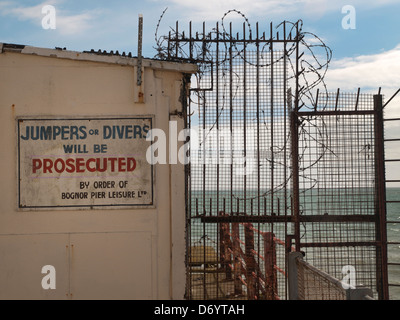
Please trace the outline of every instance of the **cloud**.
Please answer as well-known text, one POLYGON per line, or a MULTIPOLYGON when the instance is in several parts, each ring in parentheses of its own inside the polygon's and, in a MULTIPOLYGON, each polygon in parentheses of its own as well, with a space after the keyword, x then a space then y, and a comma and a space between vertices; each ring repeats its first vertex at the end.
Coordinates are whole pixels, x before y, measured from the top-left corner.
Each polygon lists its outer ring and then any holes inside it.
MULTIPOLYGON (((389 100, 392 95, 400 88, 400 44, 390 50, 381 52, 376 54, 368 55, 362 55, 350 58, 345 58, 331 61, 330 67, 326 75, 325 81, 330 92, 335 92, 338 87, 342 92, 356 92, 357 88, 361 88, 361 92, 377 94, 379 88, 381 88, 381 92, 384 96, 385 101, 389 100)), ((385 107, 385 115, 387 118, 394 117, 399 117, 400 111, 400 93, 385 107)), ((400 136, 400 128, 397 123, 387 122, 387 128, 394 126, 398 128, 397 136, 400 136)))
POLYGON ((57 29, 59 29, 61 33, 66 34, 70 34, 70 35, 79 33, 92 27, 91 22, 93 19, 93 12, 91 13, 85 13, 77 15, 65 16, 59 16, 57 19, 57 29))
POLYGON ((8 1, 0 2, 0 13, 3 15, 9 15, 17 17, 20 20, 38 20, 39 24, 43 16, 41 12, 43 6, 48 5, 54 5, 55 1, 48 1, 38 5, 31 7, 24 7, 16 6, 15 2, 8 1))
MULTIPOLYGON (((330 91, 335 91, 335 88, 340 88, 342 92, 356 92, 357 88, 361 87, 361 92, 377 94, 379 87, 381 87, 381 92, 384 96, 384 102, 389 100, 392 96, 400 87, 400 44, 393 49, 376 54, 370 55, 363 55, 352 58, 345 58, 332 61, 325 80, 330 91)), ((384 118, 400 118, 400 93, 384 108, 384 118)), ((400 138, 400 127, 398 121, 388 121, 384 123, 385 129, 385 138, 400 138)), ((388 142, 385 145, 385 156, 389 159, 396 159, 400 158, 400 149, 398 143, 388 142)), ((398 163, 389 163, 386 163, 386 176, 390 179, 400 179, 400 172, 398 169, 398 163)), ((390 184, 390 187, 400 187, 400 184, 390 184)))
POLYGON ((370 55, 363 55, 351 58, 345 58, 337 60, 333 60, 326 77, 328 87, 333 88, 340 88, 346 90, 353 90, 359 87, 374 90, 380 87, 391 90, 400 87, 400 44, 393 49, 376 54, 370 55))
MULTIPOLYGON (((201 20, 217 20, 221 19, 221 14, 231 9, 243 10, 242 12, 248 17, 266 17, 270 20, 277 16, 288 18, 293 17, 304 17, 318 19, 322 18, 326 14, 334 11, 341 13, 342 7, 349 4, 349 0, 328 1, 330 0, 255 0, 251 1, 245 0, 205 0, 201 1, 195 0, 171 0, 170 2, 175 5, 179 9, 183 16, 190 16, 193 21, 201 20)), ((367 10, 398 3, 398 0, 385 0, 381 1, 371 0, 354 0, 350 3, 357 10, 367 10)))
POLYGON ((91 22, 99 12, 99 10, 92 10, 84 13, 76 14, 70 14, 58 8, 62 1, 56 0, 49 0, 37 5, 28 7, 20 5, 13 1, 4 1, 0 2, 0 14, 4 16, 12 16, 22 21, 28 21, 41 26, 42 20, 45 16, 42 12, 42 8, 47 5, 51 5, 55 7, 56 11, 56 28, 60 34, 67 35, 74 35, 91 28, 91 22))
MULTIPOLYGON (((287 6, 290 1, 293 5, 293 1, 283 0, 272 0, 268 1, 262 0, 255 0, 251 1, 245 0, 221 0, 217 1, 211 0, 205 0, 201 1, 193 0, 172 0, 171 2, 181 9, 180 10, 190 11, 191 12, 183 15, 189 15, 193 21, 211 20, 215 21, 221 19, 223 14, 232 9, 243 10, 244 15, 264 15, 268 16, 283 13, 294 12, 296 5, 287 6)), ((232 15, 228 18, 240 18, 240 15, 232 15)))

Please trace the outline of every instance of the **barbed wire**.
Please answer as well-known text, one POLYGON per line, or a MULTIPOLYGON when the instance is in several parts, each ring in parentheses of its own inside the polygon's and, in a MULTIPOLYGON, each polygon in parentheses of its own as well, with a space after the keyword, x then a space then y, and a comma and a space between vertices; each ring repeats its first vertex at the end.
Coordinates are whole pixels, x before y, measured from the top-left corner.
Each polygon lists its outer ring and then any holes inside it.
MULTIPOLYGON (((235 100, 240 90, 241 76, 229 68, 235 59, 240 59, 248 66, 258 68, 267 68, 282 62, 286 59, 288 73, 287 82, 298 82, 298 90, 291 93, 292 98, 297 99, 299 108, 315 109, 316 105, 315 89, 321 90, 320 96, 328 96, 328 90, 324 79, 329 67, 332 56, 332 50, 314 33, 303 30, 303 20, 293 22, 284 20, 276 26, 277 35, 273 37, 271 29, 269 40, 265 38, 265 34, 259 35, 257 23, 255 39, 253 30, 248 18, 241 11, 234 9, 230 10, 223 14, 220 22, 207 33, 203 26, 203 32, 197 32, 189 37, 183 32, 171 27, 168 35, 158 36, 159 29, 168 7, 162 13, 158 21, 155 33, 156 47, 156 59, 191 62, 198 64, 198 71, 195 75, 198 86, 191 91, 195 93, 196 101, 191 98, 190 104, 198 108, 206 103, 206 91, 202 86, 203 80, 207 83, 216 76, 221 78, 222 94, 213 123, 207 126, 208 132, 204 132, 199 145, 204 144, 217 123, 227 105, 226 101, 228 94, 228 80, 233 84, 230 99, 235 100), (234 14, 243 19, 243 38, 239 38, 239 34, 233 35, 231 22, 227 28, 227 18, 234 14), (278 42, 278 34, 282 34, 282 28, 286 39, 284 50, 276 51, 271 54, 273 44, 278 42), (245 54, 254 45, 258 55, 256 63, 250 59, 245 54), (220 75, 214 75, 217 67, 220 71, 220 75), (216 61, 214 53, 218 51, 218 57, 216 61), (298 55, 299 47, 303 54, 298 55)), ((301 118, 314 128, 315 132, 311 132, 308 127, 301 123, 299 127, 299 137, 304 143, 303 147, 299 152, 299 161, 304 159, 306 151, 312 143, 318 146, 319 153, 313 161, 309 161, 307 166, 300 168, 300 175, 306 180, 312 181, 310 189, 314 187, 318 182, 303 173, 309 169, 321 160, 327 152, 334 152, 330 149, 326 125, 322 118, 317 127, 314 123, 317 117, 301 118), (314 137, 315 133, 319 138, 314 137)), ((256 197, 263 197, 282 189, 291 179, 291 165, 287 163, 265 158, 271 165, 286 166, 290 174, 286 180, 272 188, 256 197)), ((284 148, 291 142, 289 133, 283 142, 283 146, 272 145, 271 150, 276 154, 285 152, 284 148)), ((324 110, 328 104, 328 99, 320 100, 317 108, 324 110)), ((268 125, 264 119, 261 123, 266 129, 268 125)), ((266 117, 262 108, 261 113, 266 117)))

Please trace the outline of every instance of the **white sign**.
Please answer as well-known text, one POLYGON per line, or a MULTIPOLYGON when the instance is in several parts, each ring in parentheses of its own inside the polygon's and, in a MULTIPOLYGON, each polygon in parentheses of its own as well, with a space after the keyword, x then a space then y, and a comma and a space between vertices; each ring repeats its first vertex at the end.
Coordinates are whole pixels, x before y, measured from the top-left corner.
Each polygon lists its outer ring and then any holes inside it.
POLYGON ((146 135, 152 128, 152 119, 148 117, 133 117, 131 118, 50 119, 17 119, 18 125, 18 164, 19 186, 19 208, 56 208, 75 207, 87 208, 143 206, 153 205, 153 167, 146 159, 146 152, 152 141, 146 141, 146 135))

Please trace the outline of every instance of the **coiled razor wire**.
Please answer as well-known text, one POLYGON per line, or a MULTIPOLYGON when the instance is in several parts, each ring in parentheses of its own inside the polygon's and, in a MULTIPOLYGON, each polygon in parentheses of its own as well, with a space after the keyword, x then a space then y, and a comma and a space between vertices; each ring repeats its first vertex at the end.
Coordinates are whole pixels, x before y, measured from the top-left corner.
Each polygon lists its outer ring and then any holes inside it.
MULTIPOLYGON (((185 39, 185 34, 176 30, 177 28, 170 27, 169 35, 158 36, 159 29, 168 7, 162 13, 158 21, 155 32, 156 49, 157 53, 154 58, 163 60, 186 61, 198 64, 197 83, 201 83, 202 77, 211 73, 211 68, 218 65, 221 70, 227 70, 225 64, 236 58, 240 58, 247 64, 251 66, 267 67, 277 63, 287 57, 289 68, 288 81, 293 80, 297 77, 299 88, 298 93, 299 108, 314 110, 317 104, 315 91, 318 87, 317 95, 321 89, 328 98, 328 90, 324 79, 329 67, 332 56, 332 50, 325 44, 323 40, 314 33, 303 30, 303 20, 298 20, 297 22, 283 21, 276 26, 277 35, 282 28, 286 28, 285 34, 290 35, 294 32, 303 51, 302 56, 296 57, 296 42, 292 41, 286 51, 277 57, 273 61, 256 64, 246 58, 244 53, 249 43, 255 43, 262 39, 257 35, 259 39, 253 39, 253 33, 251 24, 246 16, 241 11, 233 9, 224 13, 219 24, 209 32, 196 32, 196 38, 190 39, 190 54, 187 50, 188 41, 173 41, 180 39, 185 39), (239 36, 232 35, 231 30, 227 30, 225 19, 232 14, 239 15, 243 20, 248 29, 249 39, 254 41, 237 41, 239 36), (213 61, 211 40, 221 40, 220 45, 225 46, 225 50, 220 51, 226 54, 217 61, 213 61), (299 73, 296 69, 296 59, 298 59, 299 73), (232 48, 230 57, 228 54, 229 50, 228 45, 232 48), (238 48, 236 43, 240 43, 242 48, 238 48), (176 46, 171 48, 171 42, 176 46), (172 33, 175 38, 171 38, 172 33)), ((299 161, 304 158, 309 143, 315 143, 319 146, 320 154, 316 157, 315 161, 300 169, 300 172, 304 172, 318 162, 328 151, 333 153, 328 144, 329 140, 324 120, 319 115, 300 120, 307 122, 313 126, 317 133, 317 137, 307 131, 304 123, 299 124, 299 136, 306 143, 299 152, 299 161), (318 128, 313 122, 317 117, 319 121, 318 128)), ((262 42, 259 52, 261 56, 271 50, 271 42, 278 39, 271 33, 270 42, 262 42)), ((226 105, 226 95, 224 94, 214 123, 210 126, 208 133, 214 128, 226 105)), ((283 188, 291 179, 291 174, 284 182, 256 197, 263 197, 283 188)), ((195 90, 197 102, 190 97, 192 105, 201 105, 204 98, 204 90, 195 90)), ((303 192, 313 188, 319 181, 300 173, 301 177, 310 181, 311 187, 303 192)), ((324 102, 318 101, 318 110, 324 110, 329 102, 326 98, 324 102)), ((233 100, 239 89, 239 83, 233 90, 233 100)), ((283 148, 272 146, 278 152, 283 152, 283 148)), ((205 134, 203 141, 199 141, 201 146, 207 138, 208 134, 205 134)), ((295 98, 295 93, 290 92, 291 98, 295 98)), ((227 82, 221 85, 227 89, 227 82)), ((285 165, 282 163, 278 163, 275 159, 274 164, 285 165)), ((234 77, 240 78, 238 74, 233 73, 234 77)), ((288 143, 290 138, 289 134, 286 138, 288 143)), ((228 72, 224 72, 223 77, 227 75, 228 72)), ((289 170, 291 165, 286 165, 289 170)))

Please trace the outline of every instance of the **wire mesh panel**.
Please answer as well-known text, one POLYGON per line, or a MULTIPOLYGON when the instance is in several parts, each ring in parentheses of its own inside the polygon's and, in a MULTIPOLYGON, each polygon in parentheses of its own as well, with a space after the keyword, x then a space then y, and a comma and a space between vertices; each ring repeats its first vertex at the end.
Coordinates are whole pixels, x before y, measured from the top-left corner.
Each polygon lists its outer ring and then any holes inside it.
POLYGON ((374 107, 374 99, 372 95, 340 94, 328 94, 319 98, 324 107, 310 112, 298 111, 299 129, 299 213, 301 224, 299 224, 299 245, 306 254, 306 260, 316 267, 339 279, 344 278, 343 267, 350 266, 354 268, 356 283, 373 289, 376 295, 379 288, 377 282, 382 277, 381 268, 381 252, 378 243, 379 225, 378 194, 376 164, 377 166, 376 114, 374 107))
POLYGON ((194 291, 190 293, 192 298, 225 298, 229 296, 254 299, 263 297, 276 298, 281 294, 285 295, 285 282, 283 277, 285 266, 285 245, 286 224, 284 218, 287 213, 287 183, 289 172, 287 166, 288 156, 286 144, 288 140, 287 119, 287 111, 285 107, 285 83, 284 60, 281 52, 257 52, 257 49, 246 46, 243 51, 243 56, 232 56, 232 48, 210 52, 215 65, 213 72, 203 74, 198 83, 199 88, 213 87, 212 91, 202 91, 198 108, 199 114, 198 124, 199 144, 197 152, 191 159, 191 247, 213 247, 216 256, 225 258, 225 272, 218 272, 218 265, 213 272, 213 281, 205 281, 206 274, 193 274, 192 279, 203 279, 202 291, 196 295, 194 291), (270 250, 265 247, 267 234, 274 235, 277 241, 282 238, 281 245, 271 244, 275 248, 270 250), (274 224, 259 220, 258 217, 271 217, 276 215, 283 218, 281 223, 274 224), (231 276, 232 288, 222 288, 221 284, 231 276), (221 226, 227 227, 225 234, 230 240, 224 240, 221 226), (246 241, 250 237, 252 242, 251 248, 246 247, 246 241), (265 274, 269 262, 272 275, 265 274), (274 257, 264 257, 266 251, 274 257), (279 57, 280 61, 272 64, 279 57), (262 66, 258 60, 264 61, 262 66), (274 278, 269 281, 266 277, 274 278))
POLYGON ((186 59, 199 61, 200 72, 193 81, 192 97, 188 111, 190 129, 198 131, 198 143, 192 143, 190 153, 191 158, 189 184, 188 211, 188 247, 187 264, 189 268, 187 283, 187 298, 194 299, 277 299, 286 298, 286 255, 288 251, 286 240, 290 210, 289 120, 287 99, 289 55, 288 48, 294 53, 295 36, 284 35, 285 42, 279 42, 258 33, 258 26, 254 40, 248 25, 244 23, 242 35, 233 35, 231 24, 228 31, 218 24, 212 33, 185 39, 183 33, 170 40, 169 54, 174 56, 187 49, 186 59))
POLYGON ((321 271, 300 259, 297 259, 296 264, 297 262, 298 294, 298 300, 347 300, 346 292, 343 287, 340 281, 321 271))

